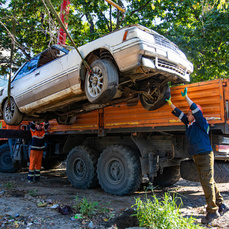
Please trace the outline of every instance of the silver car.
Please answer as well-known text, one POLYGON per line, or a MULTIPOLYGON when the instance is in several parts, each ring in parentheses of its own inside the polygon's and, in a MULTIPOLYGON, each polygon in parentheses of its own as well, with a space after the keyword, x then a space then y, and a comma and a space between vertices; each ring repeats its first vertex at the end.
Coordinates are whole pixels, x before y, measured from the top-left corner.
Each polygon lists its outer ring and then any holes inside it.
POLYGON ((79 47, 80 56, 75 49, 56 45, 53 46, 44 51, 23 65, 16 73, 11 82, 10 99, 8 99, 8 93, 7 86, 0 90, 0 107, 4 121, 9 125, 18 125, 22 120, 43 119, 49 119, 56 118, 60 124, 69 124, 73 123, 77 114, 90 111, 101 107, 128 100, 139 98, 144 108, 148 110, 153 110, 157 109, 165 104, 165 98, 169 97, 170 93, 168 82, 176 83, 189 82, 189 76, 193 70, 193 65, 187 59, 183 52, 173 43, 156 32, 139 25, 131 25, 79 47))

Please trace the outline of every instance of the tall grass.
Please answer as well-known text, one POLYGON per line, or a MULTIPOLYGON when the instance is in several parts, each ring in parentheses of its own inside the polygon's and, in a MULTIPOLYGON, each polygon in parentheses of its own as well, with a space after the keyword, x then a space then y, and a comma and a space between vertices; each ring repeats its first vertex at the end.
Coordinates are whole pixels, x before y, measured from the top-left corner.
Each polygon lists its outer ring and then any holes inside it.
POLYGON ((152 200, 146 197, 144 201, 139 198, 136 199, 136 203, 132 207, 136 208, 136 215, 139 222, 139 226, 144 227, 158 229, 191 229, 202 228, 198 225, 194 224, 194 217, 187 218, 183 217, 179 211, 181 204, 177 205, 177 201, 182 199, 174 196, 171 196, 166 192, 163 199, 159 199, 154 195, 152 196, 152 200))

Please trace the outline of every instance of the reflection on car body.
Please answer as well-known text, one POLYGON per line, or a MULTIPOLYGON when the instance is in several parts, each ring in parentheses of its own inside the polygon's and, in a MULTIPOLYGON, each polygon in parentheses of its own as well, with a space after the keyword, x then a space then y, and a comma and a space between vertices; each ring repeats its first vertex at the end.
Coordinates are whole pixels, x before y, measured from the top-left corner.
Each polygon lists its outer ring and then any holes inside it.
POLYGON ((7 100, 7 86, 3 91, 0 97, 0 102, 2 114, 6 124, 13 125, 19 124, 23 120, 52 118, 57 117, 58 120, 65 120, 64 123, 69 123, 70 118, 76 114, 75 110, 88 111, 94 109, 99 106, 90 106, 90 104, 111 104, 113 100, 118 98, 124 101, 131 96, 140 94, 140 99, 143 106, 148 110, 152 110, 157 109, 164 104, 164 100, 171 94, 167 82, 180 83, 189 81, 189 76, 193 70, 193 66, 175 44, 159 34, 140 25, 133 25, 124 28, 84 45, 79 48, 80 53, 90 66, 93 72, 88 71, 76 50, 58 45, 55 45, 47 49, 22 66, 17 72, 11 83, 11 102, 9 107, 7 100), (82 104, 88 104, 87 109, 82 108, 82 104))

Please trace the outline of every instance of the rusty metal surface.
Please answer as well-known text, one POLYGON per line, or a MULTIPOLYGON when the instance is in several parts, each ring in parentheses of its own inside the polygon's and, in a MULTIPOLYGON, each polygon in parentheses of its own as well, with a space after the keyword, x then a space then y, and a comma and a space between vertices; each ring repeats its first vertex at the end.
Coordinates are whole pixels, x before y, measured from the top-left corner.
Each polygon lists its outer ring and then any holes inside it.
MULTIPOLYGON (((153 111, 148 111, 144 109, 139 101, 137 104, 127 104, 123 103, 112 107, 108 107, 104 109, 104 129, 119 128, 142 127, 150 127, 171 125, 183 125, 176 117, 171 114, 171 108, 166 104, 161 108, 157 110, 153 111)), ((204 116, 206 117, 210 124, 219 123, 225 122, 224 111, 223 80, 213 80, 215 81, 210 81, 180 86, 172 87, 171 92, 172 102, 181 110, 186 113, 189 108, 185 100, 181 95, 181 91, 186 87, 188 88, 188 94, 191 99, 196 103, 202 106, 204 112, 204 116)))

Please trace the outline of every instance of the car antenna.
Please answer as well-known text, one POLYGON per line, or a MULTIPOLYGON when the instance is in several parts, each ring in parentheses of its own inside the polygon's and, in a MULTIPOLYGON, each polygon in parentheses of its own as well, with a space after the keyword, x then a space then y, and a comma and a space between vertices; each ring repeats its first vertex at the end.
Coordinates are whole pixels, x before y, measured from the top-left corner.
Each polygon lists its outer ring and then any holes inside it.
POLYGON ((92 72, 91 68, 84 58, 83 58, 81 54, 76 46, 76 45, 71 36, 68 32, 67 29, 66 29, 64 24, 61 20, 59 16, 53 6, 50 0, 45 0, 46 3, 49 7, 51 11, 55 16, 58 22, 63 29, 66 34, 69 38, 71 42, 81 58, 83 62, 83 63, 89 72, 90 75, 92 72))

